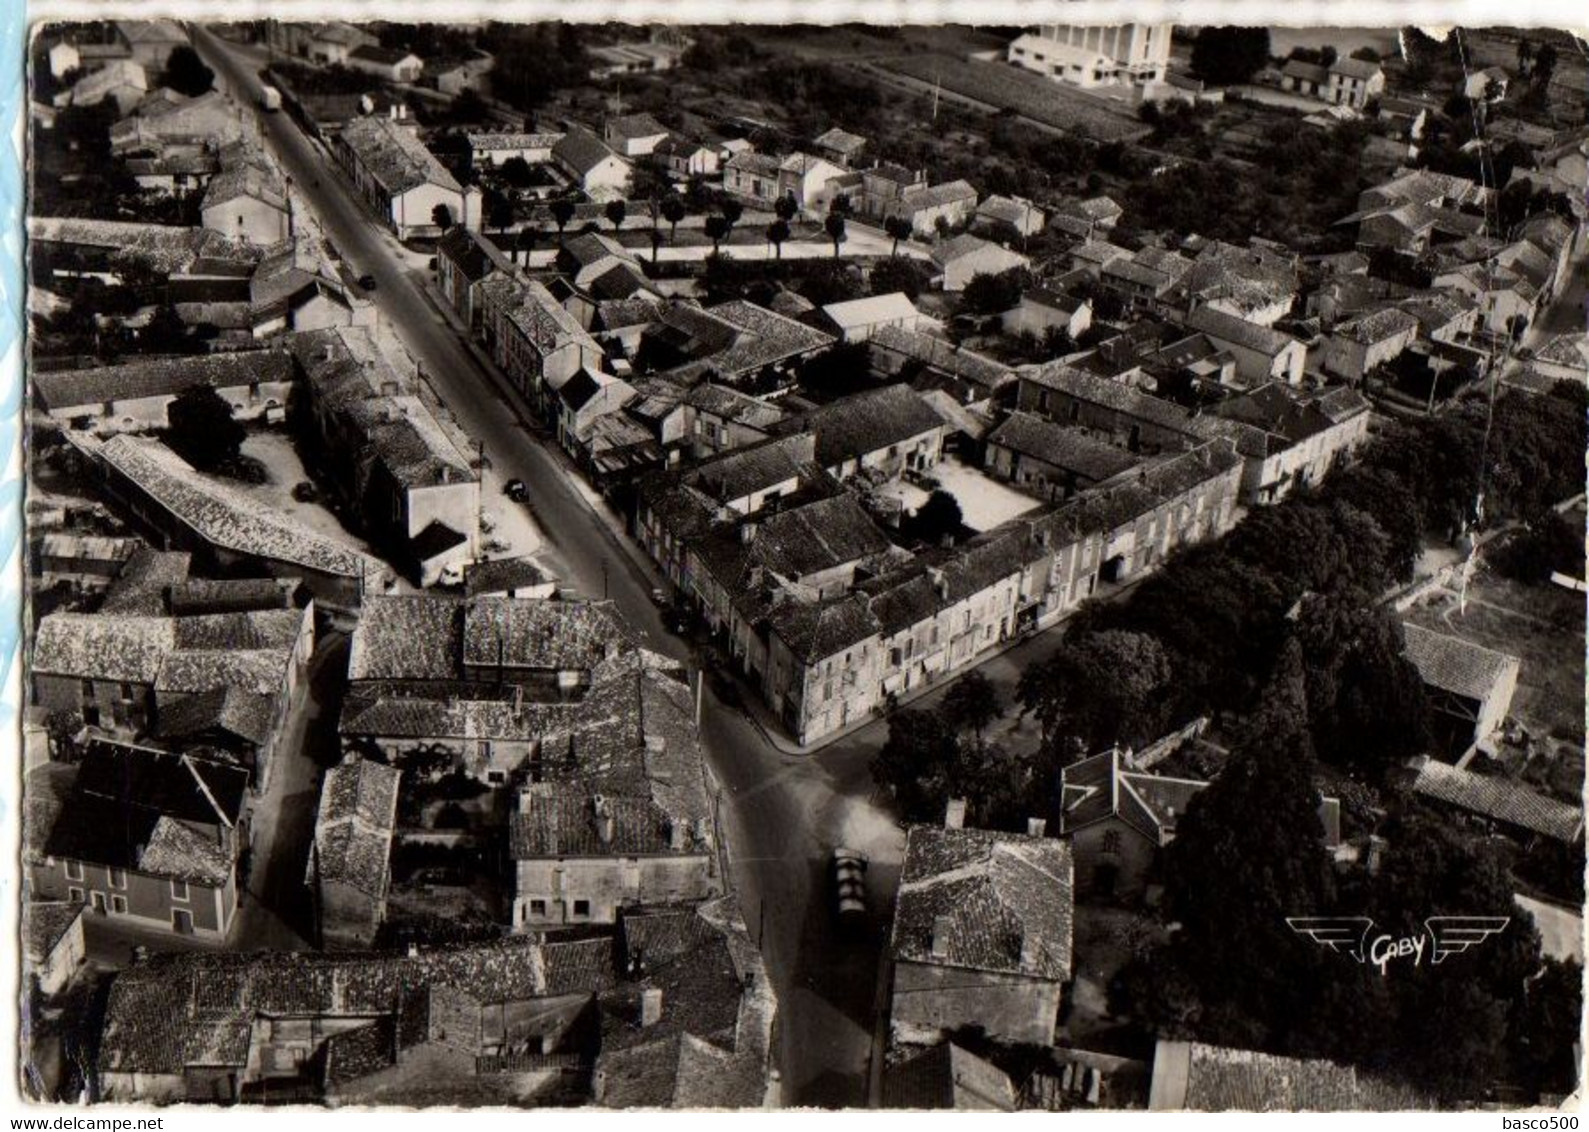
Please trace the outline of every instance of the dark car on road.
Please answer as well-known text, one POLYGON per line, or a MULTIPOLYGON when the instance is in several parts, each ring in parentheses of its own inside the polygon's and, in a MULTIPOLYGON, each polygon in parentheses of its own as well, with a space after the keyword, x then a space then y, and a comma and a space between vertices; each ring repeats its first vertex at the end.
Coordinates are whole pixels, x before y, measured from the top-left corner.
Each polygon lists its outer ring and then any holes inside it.
POLYGON ((358 281, 360 287, 366 291, 373 291, 377 289, 377 281, 373 275, 369 274, 361 275, 358 281))
POLYGON ((508 481, 504 486, 504 494, 514 502, 523 503, 528 499, 529 493, 526 485, 523 480, 515 478, 508 481))
POLYGON ((833 850, 830 868, 835 915, 842 925, 859 922, 864 916, 866 911, 865 877, 869 862, 866 855, 856 850, 841 847, 833 850))

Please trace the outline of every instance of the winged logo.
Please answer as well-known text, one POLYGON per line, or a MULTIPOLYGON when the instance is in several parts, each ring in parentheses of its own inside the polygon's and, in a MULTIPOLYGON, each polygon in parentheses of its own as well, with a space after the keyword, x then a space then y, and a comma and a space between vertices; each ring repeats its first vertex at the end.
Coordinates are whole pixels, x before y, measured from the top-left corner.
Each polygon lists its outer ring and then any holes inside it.
POLYGON ((1426 918, 1425 924, 1432 942, 1432 964, 1440 964, 1446 957, 1464 952, 1507 927, 1510 921, 1509 917, 1436 916, 1426 918))
POLYGON ((1315 942, 1327 947, 1336 953, 1349 955, 1358 962, 1366 962, 1369 934, 1375 924, 1370 917, 1327 917, 1287 917, 1287 923, 1295 932, 1311 937, 1315 942))

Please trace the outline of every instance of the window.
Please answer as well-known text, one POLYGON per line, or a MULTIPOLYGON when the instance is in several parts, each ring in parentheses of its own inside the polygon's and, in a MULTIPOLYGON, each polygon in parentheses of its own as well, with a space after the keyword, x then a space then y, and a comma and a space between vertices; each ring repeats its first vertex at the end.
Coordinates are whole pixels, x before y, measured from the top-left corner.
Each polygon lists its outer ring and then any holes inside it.
POLYGON ((80 861, 67 860, 65 863, 65 876, 70 880, 76 880, 80 881, 84 879, 83 867, 80 861))
POLYGON ((1116 854, 1120 851, 1121 843, 1121 833, 1116 830, 1105 831, 1102 841, 1102 851, 1107 854, 1116 854))
POLYGON ((77 887, 69 887, 68 892, 68 900, 75 903, 80 903, 84 901, 84 889, 77 887))
POLYGON ((573 908, 572 913, 574 917, 588 918, 590 914, 590 902, 587 900, 579 900, 577 899, 573 901, 573 908))
POLYGON ((127 682, 120 683, 120 697, 125 702, 131 702, 134 697, 134 693, 132 684, 127 682))
POLYGON ((127 886, 126 873, 124 869, 111 867, 108 871, 110 888, 126 890, 127 886))
POLYGON ((190 892, 188 883, 182 880, 172 879, 170 882, 172 900, 182 902, 188 902, 190 899, 190 892))
POLYGON ((92 701, 94 694, 94 682, 89 679, 85 679, 80 682, 81 699, 85 703, 92 701))
POLYGON ((114 894, 111 898, 111 912, 118 914, 126 914, 128 909, 126 897, 114 894))
POLYGON ((545 917, 547 909, 547 902, 543 899, 532 899, 529 904, 529 914, 533 917, 545 917))

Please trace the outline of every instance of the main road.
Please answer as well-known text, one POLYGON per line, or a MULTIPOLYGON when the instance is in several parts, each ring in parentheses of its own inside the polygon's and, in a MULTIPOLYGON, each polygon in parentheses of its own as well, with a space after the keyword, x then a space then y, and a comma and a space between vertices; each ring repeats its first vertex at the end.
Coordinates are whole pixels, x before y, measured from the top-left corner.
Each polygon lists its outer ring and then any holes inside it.
MULTIPOLYGON (((876 909, 891 905, 902 838, 891 819, 872 802, 865 745, 845 743, 813 756, 789 756, 776 749, 742 712, 719 701, 707 680, 700 731, 713 772, 723 789, 725 831, 734 856, 732 870, 747 924, 759 942, 780 1000, 781 1067, 787 1104, 861 1105, 873 1034, 877 958, 884 924, 846 940, 837 937, 826 914, 825 861, 832 847, 843 842, 871 853, 875 863, 869 882, 876 909)), ((319 147, 285 113, 259 113, 258 61, 197 23, 191 26, 195 47, 239 105, 258 119, 261 133, 341 254, 357 273, 374 276, 380 316, 424 369, 432 386, 465 430, 484 446, 496 477, 523 479, 531 491, 530 505, 572 582, 586 595, 606 594, 653 648, 684 661, 692 655, 688 643, 668 634, 650 595, 653 582, 569 478, 575 473, 521 418, 509 394, 481 364, 427 297, 425 272, 414 270, 394 236, 375 220, 319 147)))

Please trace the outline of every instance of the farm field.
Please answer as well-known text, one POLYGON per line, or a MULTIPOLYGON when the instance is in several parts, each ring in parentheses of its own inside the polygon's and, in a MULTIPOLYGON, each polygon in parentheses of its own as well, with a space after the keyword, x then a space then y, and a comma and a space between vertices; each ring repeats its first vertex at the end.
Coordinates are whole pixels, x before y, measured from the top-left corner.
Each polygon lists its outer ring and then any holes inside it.
POLYGON ((941 84, 947 91, 1016 113, 1053 128, 1079 133, 1102 142, 1133 140, 1151 132, 1125 108, 1116 108, 1090 95, 1003 64, 935 55, 913 55, 886 60, 879 66, 918 81, 941 84))

